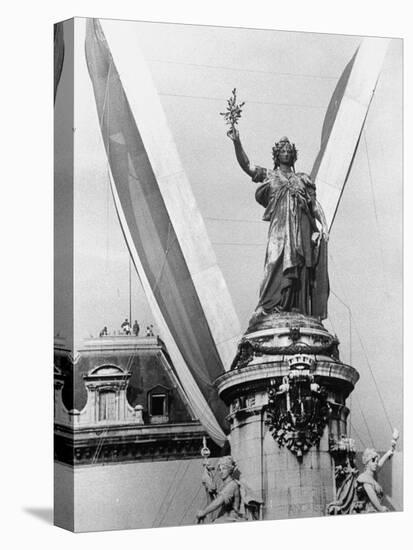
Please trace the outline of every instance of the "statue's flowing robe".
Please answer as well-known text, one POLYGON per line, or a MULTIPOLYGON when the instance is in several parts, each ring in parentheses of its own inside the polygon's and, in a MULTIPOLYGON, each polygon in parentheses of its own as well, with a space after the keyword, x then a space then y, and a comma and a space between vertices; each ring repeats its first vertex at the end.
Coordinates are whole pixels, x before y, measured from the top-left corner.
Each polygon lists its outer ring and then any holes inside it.
POLYGON ((366 484, 371 486, 375 493, 380 504, 384 496, 383 490, 381 486, 374 477, 372 477, 365 472, 361 473, 356 480, 356 488, 358 499, 356 512, 367 513, 377 512, 377 510, 370 500, 365 489, 366 484))
POLYGON ((327 267, 327 246, 324 239, 317 245, 313 244, 311 238, 313 233, 318 231, 313 209, 316 202, 316 189, 309 176, 303 173, 284 175, 279 169, 273 170, 257 167, 252 180, 259 184, 255 196, 258 203, 265 207, 263 219, 270 222, 263 280, 261 285, 258 307, 262 307, 266 312, 279 311, 295 311, 323 319, 327 317, 327 302, 329 291, 327 267))
POLYGON ((240 513, 241 497, 239 484, 236 480, 232 479, 222 487, 217 496, 223 497, 223 503, 217 517, 214 521, 214 523, 221 523, 239 521, 244 519, 240 513))

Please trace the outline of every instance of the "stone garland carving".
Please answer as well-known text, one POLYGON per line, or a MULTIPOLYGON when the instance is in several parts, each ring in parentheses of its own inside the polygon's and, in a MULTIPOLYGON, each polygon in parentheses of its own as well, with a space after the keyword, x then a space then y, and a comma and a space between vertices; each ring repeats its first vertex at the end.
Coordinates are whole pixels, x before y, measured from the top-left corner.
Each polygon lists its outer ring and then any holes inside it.
POLYGON ((238 346, 237 352, 233 361, 231 365, 230 370, 238 369, 248 365, 248 364, 252 359, 254 355, 254 350, 250 341, 248 340, 242 340, 238 346))
POLYGON ((338 348, 339 342, 337 338, 329 339, 327 338, 318 344, 296 343, 295 339, 289 346, 275 346, 265 343, 265 340, 259 339, 253 341, 245 339, 240 342, 237 353, 231 366, 231 370, 243 368, 248 365, 251 360, 256 356, 269 355, 294 355, 304 353, 314 355, 325 354, 336 359, 339 358, 338 348))
POLYGON ((289 375, 283 378, 283 383, 277 388, 271 387, 268 392, 269 398, 266 423, 269 427, 270 432, 280 447, 285 446, 300 459, 310 448, 319 443, 330 414, 330 408, 328 403, 326 390, 315 383, 313 377, 308 371, 292 370, 289 375))
POLYGON ((305 353, 314 355, 324 353, 334 357, 336 353, 335 350, 336 342, 330 342, 322 344, 309 344, 301 342, 299 343, 293 343, 286 347, 280 347, 262 343, 251 343, 252 348, 255 353, 271 355, 293 355, 305 352, 305 353))

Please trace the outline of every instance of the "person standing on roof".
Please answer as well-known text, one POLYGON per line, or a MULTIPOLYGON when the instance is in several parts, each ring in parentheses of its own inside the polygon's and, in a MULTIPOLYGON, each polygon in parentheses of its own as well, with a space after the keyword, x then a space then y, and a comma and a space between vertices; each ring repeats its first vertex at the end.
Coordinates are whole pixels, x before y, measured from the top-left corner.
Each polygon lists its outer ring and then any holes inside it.
POLYGON ((124 334, 129 335, 131 334, 130 324, 128 318, 125 318, 124 322, 121 325, 121 329, 123 330, 124 334))

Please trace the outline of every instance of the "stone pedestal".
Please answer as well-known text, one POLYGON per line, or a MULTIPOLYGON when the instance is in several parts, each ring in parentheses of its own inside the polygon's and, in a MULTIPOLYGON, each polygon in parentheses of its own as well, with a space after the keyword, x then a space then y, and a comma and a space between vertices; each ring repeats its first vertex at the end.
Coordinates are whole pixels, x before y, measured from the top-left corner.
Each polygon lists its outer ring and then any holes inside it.
POLYGON ((349 411, 344 403, 359 378, 355 368, 340 362, 337 338, 330 334, 317 319, 294 313, 266 315, 252 323, 241 342, 231 370, 217 379, 216 383, 220 396, 230 408, 229 414, 231 451, 241 473, 241 481, 248 487, 251 498, 262 503, 261 519, 274 519, 321 516, 326 514, 327 506, 335 497, 334 460, 330 451, 334 443, 346 436, 346 419, 349 411))

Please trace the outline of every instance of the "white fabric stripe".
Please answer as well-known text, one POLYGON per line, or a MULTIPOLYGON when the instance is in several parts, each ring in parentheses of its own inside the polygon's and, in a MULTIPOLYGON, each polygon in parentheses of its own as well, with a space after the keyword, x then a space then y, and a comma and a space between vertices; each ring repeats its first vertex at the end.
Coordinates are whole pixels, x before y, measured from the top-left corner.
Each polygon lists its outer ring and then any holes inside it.
POLYGON ((236 352, 237 343, 241 335, 241 328, 225 282, 214 253, 201 215, 198 208, 189 182, 182 166, 172 134, 169 129, 155 86, 140 49, 136 26, 133 22, 123 22, 121 34, 117 21, 102 20, 101 24, 132 111, 173 226, 202 307, 214 341, 225 369, 228 370, 236 352))
POLYGON ((200 421, 210 436, 218 445, 222 446, 225 442, 226 438, 207 402, 195 381, 171 334, 153 293, 136 249, 125 218, 115 184, 109 166, 111 188, 117 212, 134 263, 156 322, 178 375, 185 394, 196 416, 200 421))
POLYGON ((329 227, 332 224, 346 180, 350 166, 374 92, 390 39, 374 38, 365 38, 359 48, 327 145, 316 176, 317 196, 319 201, 323 208, 329 227))

